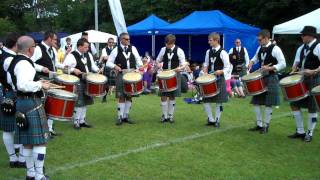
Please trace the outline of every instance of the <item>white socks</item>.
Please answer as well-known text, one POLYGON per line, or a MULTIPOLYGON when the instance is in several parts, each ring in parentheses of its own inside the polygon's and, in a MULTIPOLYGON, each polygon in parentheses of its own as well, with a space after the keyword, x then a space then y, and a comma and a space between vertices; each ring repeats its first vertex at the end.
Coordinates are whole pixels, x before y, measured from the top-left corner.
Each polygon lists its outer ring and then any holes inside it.
POLYGON ((209 123, 210 122, 214 122, 215 120, 214 121, 213 117, 210 104, 208 103, 204 103, 203 105, 208 118, 209 123))
POLYGON ((123 117, 125 118, 129 118, 128 117, 131 107, 132 102, 130 101, 125 101, 125 105, 123 117))
POLYGON ((18 158, 15 153, 14 144, 14 133, 12 132, 3 132, 3 141, 5 145, 7 152, 9 156, 10 161, 18 161, 18 158))
POLYGON ((169 118, 168 117, 168 106, 167 101, 161 101, 162 114, 163 114, 165 119, 169 118))
POLYGON ((37 146, 33 147, 33 155, 35 167, 36 176, 35 177, 36 180, 39 179, 39 180, 43 177, 44 177, 43 169, 45 157, 46 151, 46 147, 44 146, 37 146))
POLYGON ((86 116, 87 108, 88 107, 85 106, 81 107, 80 121, 80 124, 85 123, 86 116))
POLYGON ((220 121, 220 117, 223 110, 223 107, 221 103, 216 103, 215 121, 219 123, 220 121))
POLYGON ((52 119, 48 119, 48 124, 49 132, 53 131, 53 120, 52 119))
POLYGON ((311 137, 313 134, 314 129, 316 125, 317 119, 317 113, 308 113, 308 132, 311 137))
POLYGON ((304 128, 302 116, 302 114, 300 110, 296 111, 293 111, 293 115, 295 119, 296 123, 297 133, 302 134, 304 134, 305 133, 304 128))
POLYGON ((261 108, 259 105, 254 105, 254 109, 256 116, 256 120, 257 126, 262 127, 263 125, 262 121, 261 108))
POLYGON ((122 119, 123 117, 124 112, 125 108, 125 103, 120 103, 119 101, 118 106, 118 110, 117 108, 118 112, 118 119, 122 119))
POLYGON ((175 100, 169 100, 169 107, 168 114, 172 116, 173 116, 174 112, 175 104, 175 100))
POLYGON ((74 124, 79 124, 80 122, 81 111, 82 113, 81 108, 82 107, 75 107, 75 108, 74 112, 75 110, 74 117, 74 124))
POLYGON ((26 160, 27 176, 30 177, 35 177, 35 167, 33 155, 32 156, 33 151, 32 149, 28 149, 24 148, 23 150, 23 154, 26 160))
POLYGON ((265 125, 266 127, 269 126, 271 120, 272 114, 272 107, 265 107, 265 125))

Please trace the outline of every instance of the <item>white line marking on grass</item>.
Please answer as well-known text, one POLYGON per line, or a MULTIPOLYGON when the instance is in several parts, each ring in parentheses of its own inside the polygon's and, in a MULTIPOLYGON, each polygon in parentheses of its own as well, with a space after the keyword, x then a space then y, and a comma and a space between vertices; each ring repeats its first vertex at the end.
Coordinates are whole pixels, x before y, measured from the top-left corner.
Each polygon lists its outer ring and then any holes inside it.
MULTIPOLYGON (((126 152, 122 152, 117 154, 111 155, 102 156, 98 158, 89 161, 74 163, 67 164, 63 166, 56 168, 52 169, 52 170, 47 172, 47 174, 53 174, 59 171, 64 171, 89 165, 95 164, 102 161, 110 160, 126 156, 131 154, 143 152, 152 149, 168 146, 172 144, 176 144, 200 138, 214 134, 223 132, 238 128, 245 127, 249 125, 247 124, 240 126, 235 126, 223 129, 220 129, 204 133, 196 133, 192 135, 187 136, 170 140, 166 142, 160 143, 155 143, 134 149, 128 150, 126 152)), ((271 119, 276 119, 284 117, 285 117, 292 114, 290 113, 284 113, 277 116, 275 116, 271 119)))

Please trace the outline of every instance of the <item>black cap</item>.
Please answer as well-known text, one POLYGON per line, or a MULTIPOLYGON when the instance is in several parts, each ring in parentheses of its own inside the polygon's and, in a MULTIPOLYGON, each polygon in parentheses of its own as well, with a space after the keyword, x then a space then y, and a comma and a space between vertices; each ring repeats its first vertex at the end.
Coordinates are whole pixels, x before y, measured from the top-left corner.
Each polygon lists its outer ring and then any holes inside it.
POLYGON ((301 32, 299 32, 303 35, 307 35, 315 37, 317 36, 317 31, 315 27, 311 26, 305 26, 301 32))

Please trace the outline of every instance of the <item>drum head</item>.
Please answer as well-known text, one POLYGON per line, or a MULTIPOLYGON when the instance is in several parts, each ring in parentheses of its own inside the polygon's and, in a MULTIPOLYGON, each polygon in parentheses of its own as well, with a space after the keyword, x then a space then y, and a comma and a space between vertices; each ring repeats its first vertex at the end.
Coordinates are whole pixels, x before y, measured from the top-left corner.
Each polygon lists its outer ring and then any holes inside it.
POLYGON ((90 82, 102 84, 106 82, 107 80, 106 76, 100 74, 94 73, 89 73, 88 75, 87 73, 86 80, 90 82))
POLYGON ((63 90, 59 89, 49 89, 48 91, 48 95, 54 96, 55 97, 59 97, 67 99, 73 99, 77 98, 77 95, 68 91, 63 90))
POLYGON ((257 79, 262 77, 262 74, 260 72, 256 71, 252 73, 250 73, 242 77, 242 80, 247 81, 257 79))
POLYGON ((209 83, 212 82, 216 81, 216 76, 212 74, 208 74, 206 75, 200 76, 196 79, 196 83, 201 84, 209 83))
POLYGON ((176 76, 176 72, 172 70, 165 70, 167 71, 163 71, 159 72, 157 76, 162 79, 170 78, 174 76, 176 76))
POLYGON ((123 80, 129 82, 137 82, 141 80, 142 79, 142 75, 140 73, 136 72, 129 72, 123 75, 123 80))
POLYGON ((320 85, 319 85, 315 87, 314 87, 311 92, 313 93, 311 94, 319 94, 320 92, 320 85))
POLYGON ((75 84, 79 82, 79 78, 77 76, 65 74, 62 74, 56 77, 56 79, 57 81, 62 82, 70 83, 75 84))
POLYGON ((280 81, 280 85, 285 85, 296 84, 302 81, 303 76, 298 74, 294 75, 292 75, 281 79, 280 81))

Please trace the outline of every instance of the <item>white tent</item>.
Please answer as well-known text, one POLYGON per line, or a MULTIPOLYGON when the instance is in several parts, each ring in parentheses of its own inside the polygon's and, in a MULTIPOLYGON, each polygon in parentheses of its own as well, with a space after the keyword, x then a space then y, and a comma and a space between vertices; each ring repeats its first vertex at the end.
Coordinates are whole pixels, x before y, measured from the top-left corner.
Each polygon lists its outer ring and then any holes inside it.
POLYGON ((299 17, 286 22, 278 25, 274 25, 272 33, 275 34, 300 34, 301 30, 302 32, 303 27, 308 25, 313 26, 317 28, 317 33, 320 33, 320 8, 317 9, 309 13, 299 17))
MULTIPOLYGON (((91 43, 107 43, 107 40, 111 37, 113 38, 116 43, 117 41, 117 36, 115 36, 115 35, 103 32, 94 30, 87 30, 89 31, 84 31, 88 33, 88 41, 91 43)), ((66 43, 66 39, 67 37, 71 38, 71 42, 73 47, 77 47, 76 46, 77 41, 81 38, 82 32, 78 32, 80 33, 73 34, 66 37, 60 39, 60 41, 61 47, 64 47, 65 47, 66 43)), ((62 48, 63 49, 65 48, 62 48)))

